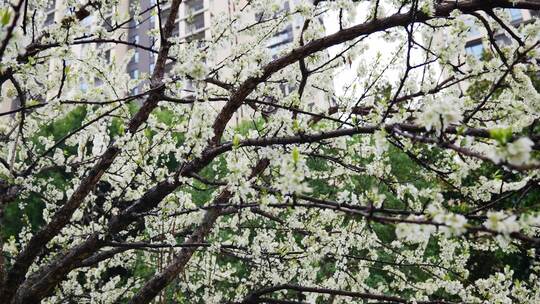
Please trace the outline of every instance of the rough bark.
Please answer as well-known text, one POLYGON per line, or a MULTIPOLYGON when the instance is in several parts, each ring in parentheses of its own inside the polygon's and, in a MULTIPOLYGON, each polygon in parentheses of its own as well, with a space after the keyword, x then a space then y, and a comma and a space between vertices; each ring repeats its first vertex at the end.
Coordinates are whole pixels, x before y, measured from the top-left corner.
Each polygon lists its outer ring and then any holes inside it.
MULTIPOLYGON (((10 301, 18 287, 24 279, 28 269, 38 254, 40 254, 47 243, 59 233, 69 222, 73 213, 80 205, 114 161, 122 149, 113 143, 104 153, 85 178, 83 178, 80 184, 68 200, 57 213, 54 214, 51 221, 33 236, 26 246, 16 258, 13 266, 8 273, 7 279, 0 290, 0 298, 10 301)), ((165 65, 170 48, 170 44, 167 40, 171 35, 178 12, 182 0, 174 0, 171 6, 171 11, 163 31, 163 35, 162 44, 158 56, 156 67, 151 81, 153 87, 157 87, 162 81, 165 69, 165 65)), ((153 93, 149 95, 147 99, 141 108, 130 121, 128 125, 128 130, 130 134, 134 134, 139 127, 145 122, 151 112, 158 105, 160 94, 153 93)))
MULTIPOLYGON (((181 273, 184 271, 187 264, 197 248, 198 247, 188 247, 181 250, 172 262, 161 272, 156 275, 146 283, 132 299, 129 303, 136 304, 148 303, 181 273)), ((219 216, 223 213, 223 209, 219 208, 213 208, 207 211, 200 225, 195 230, 185 243, 188 244, 203 243, 211 231, 219 216)), ((264 159, 259 161, 252 171, 251 177, 259 175, 268 167, 269 163, 268 159, 264 159)), ((232 195, 228 190, 225 190, 214 200, 212 205, 222 205, 228 202, 232 195)))
MULTIPOLYGON (((497 7, 511 7, 527 9, 540 9, 540 1, 508 1, 498 0, 492 1, 473 0, 469 1, 450 1, 438 5, 434 17, 422 13, 414 14, 406 13, 375 20, 349 28, 323 38, 315 40, 294 50, 264 67, 261 76, 249 78, 234 92, 214 123, 214 136, 202 157, 188 164, 181 173, 196 172, 212 161, 214 157, 230 149, 230 144, 218 146, 226 126, 236 111, 259 84, 267 80, 275 73, 291 64, 329 47, 367 35, 396 27, 405 26, 413 22, 421 22, 436 18, 447 17, 455 8, 465 12, 472 12, 478 10, 487 10, 497 7)), ((115 158, 120 149, 113 146, 104 155, 67 203, 46 227, 35 235, 26 249, 21 252, 12 270, 10 282, 3 290, 8 297, 17 289, 34 259, 48 241, 54 237, 69 221, 70 217, 115 158)), ((16 303, 22 303, 28 299, 40 299, 68 273, 94 252, 100 246, 100 242, 93 240, 94 234, 80 246, 74 248, 50 265, 45 266, 38 272, 30 277, 30 282, 19 289, 16 303)), ((176 189, 179 184, 175 182, 161 182, 149 191, 122 214, 112 219, 109 225, 110 234, 122 230, 135 219, 137 213, 154 208, 167 195, 176 189)), ((170 266, 146 284, 137 296, 133 299, 133 303, 147 303, 181 272, 193 254, 193 248, 186 248, 181 252, 170 266)), ((336 131, 340 134, 320 134, 312 138, 306 137, 271 139, 265 142, 244 142, 245 145, 257 145, 282 144, 298 142, 309 142, 331 137, 359 133, 358 129, 336 131)), ((144 122, 153 109, 157 106, 159 95, 153 93, 129 123, 128 130, 134 133, 144 122)), ((206 237, 219 216, 219 211, 211 210, 189 240, 193 243, 199 243, 206 237)), ((163 43, 159 58, 162 58, 162 65, 157 65, 153 78, 158 79, 163 76, 164 63, 168 53, 167 43, 163 43)), ((165 27, 172 25, 177 12, 173 10, 165 27)), ((153 80, 152 85, 157 85, 153 80)), ((182 1, 174 1, 178 4, 182 1)))

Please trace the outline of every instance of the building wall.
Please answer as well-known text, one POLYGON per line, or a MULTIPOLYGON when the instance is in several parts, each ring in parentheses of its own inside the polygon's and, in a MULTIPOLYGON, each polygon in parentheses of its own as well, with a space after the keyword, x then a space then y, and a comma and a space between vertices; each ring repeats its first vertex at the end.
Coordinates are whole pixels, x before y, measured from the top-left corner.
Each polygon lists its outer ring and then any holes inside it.
MULTIPOLYGON (((249 0, 184 0, 180 6, 175 29, 173 33, 182 40, 186 41, 201 40, 212 40, 210 28, 214 16, 227 16, 231 18, 236 12, 247 4, 249 0)), ((271 37, 267 44, 271 54, 276 58, 280 50, 290 45, 301 30, 303 23, 302 18, 297 17, 286 26, 284 30, 271 37)), ((130 32, 130 37, 136 37, 143 45, 159 45, 159 41, 152 41, 153 38, 149 37, 148 31, 152 29, 158 29, 160 17, 148 15, 141 18, 146 23, 134 24, 130 32)), ((138 59, 130 62, 128 70, 133 77, 142 73, 151 74, 156 57, 149 52, 136 50, 138 59)), ((231 54, 233 45, 225 45, 216 57, 208 59, 209 64, 220 62, 231 54)), ((249 116, 254 112, 247 106, 243 106, 232 120, 238 122, 249 116)), ((294 10, 294 6, 298 4, 299 0, 282 0, 282 9, 288 11, 294 10)), ((235 41, 240 44, 248 43, 253 38, 245 34, 240 34, 235 37, 235 41)), ((169 14, 170 4, 161 5, 161 21, 165 22, 169 14)), ((240 23, 254 23, 259 16, 243 14, 240 23)), ((153 0, 141 0, 141 9, 152 6, 153 0)), ((290 87, 283 88, 285 94, 287 94, 295 89, 290 87)), ((322 92, 316 100, 327 100, 322 92)), ((220 108, 220 103, 213 103, 211 107, 220 108)), ((188 82, 186 86, 188 91, 193 89, 188 82)), ((228 71, 223 69, 222 74, 228 71)), ((191 95, 187 91, 186 96, 191 95)))
MULTIPOLYGON (((175 29, 173 33, 181 39, 188 41, 202 39, 211 40, 210 25, 214 16, 231 16, 250 1, 248 0, 184 0, 180 7, 175 29)), ((132 21, 125 30, 118 31, 118 36, 125 40, 145 46, 154 46, 155 50, 159 49, 159 40, 148 34, 149 31, 159 29, 160 23, 165 21, 170 9, 170 1, 160 7, 162 12, 161 16, 157 16, 154 9, 147 10, 157 4, 155 0, 120 0, 117 12, 126 16, 135 14, 132 9, 135 4, 140 5, 141 17, 139 22, 132 21)), ((133 46, 121 45, 116 45, 105 51, 106 57, 114 58, 116 62, 121 62, 131 49, 135 54, 130 60, 126 67, 126 71, 130 74, 133 79, 139 78, 141 74, 152 74, 157 55, 133 46)), ((278 51, 290 44, 301 29, 303 22, 300 18, 296 18, 287 25, 284 30, 278 33, 268 41, 267 46, 270 50, 272 55, 277 56, 278 51)), ((47 10, 47 18, 46 25, 55 22, 60 22, 66 9, 64 0, 49 0, 50 4, 47 10)), ((211 58, 213 62, 218 62, 230 55, 232 46, 225 46, 217 58, 211 58)), ((8 98, 2 98, 0 109, 10 109, 14 107, 15 102, 8 98)), ((298 0, 284 0, 282 10, 293 10, 298 0)), ((239 34, 236 38, 237 43, 244 43, 249 42, 251 36, 239 34)), ((86 26, 91 26, 96 22, 100 22, 97 18, 87 17, 83 22, 86 26)), ((254 22, 258 16, 250 16, 245 14, 241 16, 248 22, 254 22)), ((73 46, 74 52, 82 54, 85 47, 93 46, 73 46)), ((52 70, 60 68, 61 62, 52 62, 50 69, 52 70)), ((89 84, 81 82, 81 88, 89 84)), ((137 91, 142 87, 142 82, 137 91)), ((245 115, 241 114, 238 119, 245 115)), ((285 89, 290 91, 291 87, 285 89)), ((106 19, 110 18, 105 14, 106 19)))
MULTIPOLYGON (((180 6, 179 13, 176 24, 177 26, 173 33, 183 40, 190 41, 200 39, 211 39, 210 27, 213 17, 226 15, 230 17, 247 3, 249 0, 242 0, 237 4, 232 0, 185 0, 180 6)), ((145 45, 159 45, 159 41, 155 41, 146 33, 152 29, 157 29, 159 25, 159 18, 148 13, 142 16, 143 23, 130 25, 129 36, 131 42, 136 40, 145 45)), ((293 38, 301 30, 302 20, 296 18, 287 26, 285 30, 279 33, 270 39, 267 46, 273 54, 277 54, 278 51, 293 42, 293 38)), ((131 62, 128 68, 129 71, 138 70, 138 73, 152 73, 152 63, 156 60, 155 55, 145 51, 138 51, 138 59, 131 62)), ((161 6, 162 14, 161 19, 163 23, 169 14, 170 4, 171 3, 161 6)), ((283 0, 283 9, 292 10, 298 1, 288 0, 283 0)), ((218 58, 212 58, 217 62, 224 58, 232 52, 226 45, 218 58)), ((140 0, 142 10, 153 5, 154 0, 140 0)), ((240 34, 235 39, 240 43, 248 42, 251 37, 240 34)), ((244 21, 255 21, 256 16, 243 15, 244 21)))
MULTIPOLYGON (((479 58, 484 50, 482 39, 487 37, 482 35, 480 31, 473 27, 469 33, 466 44, 466 52, 475 56, 479 58)), ((510 17, 511 22, 513 26, 518 27, 519 25, 527 23, 532 21, 534 16, 537 16, 539 12, 534 12, 527 10, 512 9, 508 9, 507 11, 510 17)), ((496 35, 497 42, 499 42, 502 44, 510 44, 510 37, 504 34, 499 34, 501 35, 496 35)), ((471 23, 473 17, 469 17, 472 19, 468 19, 471 23)))
MULTIPOLYGON (((468 67, 463 58, 464 54, 472 55, 479 59, 481 58, 485 50, 485 42, 489 42, 489 37, 478 28, 476 24, 477 19, 472 16, 463 16, 464 22, 470 24, 471 28, 467 34, 467 37, 465 43, 465 49, 455 54, 454 58, 450 58, 450 59, 454 65, 461 65, 461 69, 467 69, 468 67)), ((507 9, 511 22, 514 27, 518 27, 523 24, 531 22, 537 17, 538 17, 540 12, 536 12, 527 10, 507 9)), ((433 44, 439 48, 443 48, 447 46, 446 36, 443 31, 438 33, 438 34, 432 37, 424 37, 424 41, 428 42, 432 39, 433 44)), ((507 33, 495 34, 497 44, 500 46, 508 45, 512 40, 507 33)), ((468 81, 461 81, 458 85, 461 91, 465 92, 468 88, 470 84, 468 81)), ((445 69, 442 71, 443 79, 450 77, 451 70, 445 69)), ((488 51, 492 52, 495 50, 490 50, 488 51)))

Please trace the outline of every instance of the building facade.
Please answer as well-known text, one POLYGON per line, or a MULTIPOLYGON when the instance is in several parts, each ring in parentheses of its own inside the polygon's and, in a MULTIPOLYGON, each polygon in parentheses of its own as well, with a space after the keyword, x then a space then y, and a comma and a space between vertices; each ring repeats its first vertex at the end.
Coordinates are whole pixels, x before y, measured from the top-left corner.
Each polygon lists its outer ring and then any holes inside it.
MULTIPOLYGON (((485 47, 483 41, 486 37, 485 35, 480 32, 476 26, 472 25, 470 30, 468 34, 466 45, 466 52, 478 58, 482 57, 485 50, 485 47)), ((533 21, 535 17, 540 16, 540 12, 536 11, 513 9, 507 9, 506 12, 508 13, 510 22, 514 27, 518 27, 521 25, 526 24, 533 21)), ((504 33, 495 33, 495 38, 497 42, 503 45, 511 43, 511 37, 504 33)), ((467 23, 472 24, 473 22, 473 17, 466 20, 467 23)))
MULTIPOLYGON (((162 1, 158 3, 154 0, 120 0, 118 6, 100 9, 99 17, 94 14, 82 20, 82 25, 90 27, 99 22, 108 30, 114 31, 119 39, 126 40, 135 45, 112 44, 105 44, 96 46, 88 45, 79 45, 73 46, 73 52, 83 54, 87 47, 99 47, 107 60, 114 60, 118 62, 127 61, 127 53, 131 56, 127 65, 126 70, 132 79, 138 79, 144 74, 149 75, 153 72, 157 55, 152 52, 136 47, 136 45, 150 46, 157 50, 160 42, 149 32, 159 30, 164 24, 170 12, 171 1, 162 1), (126 17, 135 15, 133 8, 139 6, 138 14, 140 18, 132 18, 127 26, 113 21, 113 14, 119 14, 126 17), (156 14, 158 6, 161 14, 156 14)), ((211 40, 211 35, 210 27, 215 16, 232 16, 249 3, 249 0, 184 0, 180 5, 179 12, 173 32, 173 36, 187 42, 198 40, 211 40)), ((289 47, 301 30, 303 23, 302 18, 296 17, 291 20, 278 32, 267 40, 266 46, 270 50, 270 54, 275 58, 281 49, 289 47)), ((66 11, 65 0, 49 0, 45 15, 45 25, 61 22, 66 11)), ((4 112, 16 108, 17 102, 10 98, 2 98, 0 105, 0 110, 4 112)), ((280 13, 291 12, 300 0, 282 0, 280 13)), ((242 18, 247 18, 246 22, 256 22, 269 17, 259 14, 241 14, 242 18)), ((219 58, 211 58, 216 62, 231 54, 231 49, 226 47, 219 53, 219 58)), ((250 37, 240 33, 235 39, 239 42, 249 41, 250 37)), ((85 90, 90 84, 84 79, 80 80, 80 89, 85 90)), ((144 80, 133 92, 138 93, 144 85, 144 80)), ((282 92, 287 93, 294 88, 284 87, 282 92)), ((100 84, 100 79, 94 79, 92 85, 100 84)))
MULTIPOLYGON (((249 2, 248 0, 185 0, 181 3, 173 35, 184 41, 190 42, 196 40, 211 40, 210 26, 214 17, 226 15, 231 17, 249 2)), ((130 24, 129 37, 130 41, 139 42, 143 45, 154 45, 160 43, 152 38, 147 32, 159 26, 160 22, 164 23, 170 13, 170 2, 160 6, 161 16, 154 15, 149 11, 141 16, 142 22, 130 24)), ((285 28, 269 38, 266 45, 274 58, 280 50, 290 45, 300 30, 303 22, 300 18, 296 18, 285 26, 285 28)), ((156 58, 154 54, 132 48, 136 52, 128 67, 129 74, 135 77, 143 73, 152 73, 156 58)), ((300 0, 282 0, 281 12, 291 12, 300 0)), ((140 0, 141 12, 156 5, 155 0, 140 0)), ((262 15, 245 15, 241 18, 248 18, 248 21, 256 22, 262 15)), ((235 38, 239 41, 247 41, 250 37, 240 34, 235 38)), ((230 54, 230 50, 226 48, 220 53, 223 58, 230 54)), ((219 61, 221 57, 214 60, 219 61)))

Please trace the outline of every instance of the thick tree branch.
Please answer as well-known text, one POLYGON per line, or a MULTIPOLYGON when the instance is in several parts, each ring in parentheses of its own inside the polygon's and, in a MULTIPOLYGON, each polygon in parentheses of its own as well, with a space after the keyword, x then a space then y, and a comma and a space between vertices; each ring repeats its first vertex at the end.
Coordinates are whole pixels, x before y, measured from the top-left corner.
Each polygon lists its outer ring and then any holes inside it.
MULTIPOLYGON (((111 165, 121 150, 121 148, 112 143, 102 155, 99 160, 89 172, 87 176, 81 180, 81 182, 72 195, 57 213, 55 213, 50 222, 33 236, 25 247, 16 258, 12 268, 10 269, 6 283, 0 291, 0 297, 8 301, 12 298, 20 283, 23 281, 27 271, 36 256, 43 250, 45 245, 69 222, 73 213, 80 205, 96 184, 104 173, 111 165)), ((155 93, 149 95, 147 99, 141 108, 130 121, 128 125, 128 131, 132 134, 145 122, 150 113, 157 105, 160 95, 155 93)), ((161 46, 156 65, 152 79, 152 88, 160 87, 164 74, 165 66, 170 48, 170 44, 168 41, 161 46)), ((180 5, 183 0, 174 0, 171 6, 171 11, 165 27, 163 31, 166 40, 171 36, 180 5)), ((24 299, 24 294, 19 299, 24 299)))

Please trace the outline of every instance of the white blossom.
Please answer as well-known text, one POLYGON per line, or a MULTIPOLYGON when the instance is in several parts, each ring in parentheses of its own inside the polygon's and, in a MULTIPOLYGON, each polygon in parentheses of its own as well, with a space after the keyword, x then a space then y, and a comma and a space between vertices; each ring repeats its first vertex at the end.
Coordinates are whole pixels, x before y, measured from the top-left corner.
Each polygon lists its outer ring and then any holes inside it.
POLYGON ((436 99, 429 102, 425 106, 421 115, 418 120, 420 124, 425 126, 427 130, 435 130, 439 134, 447 127, 462 120, 462 114, 460 108, 461 101, 459 99, 442 97, 441 99, 436 99))

